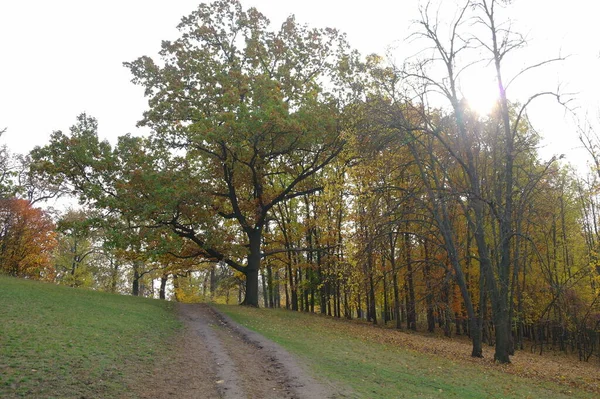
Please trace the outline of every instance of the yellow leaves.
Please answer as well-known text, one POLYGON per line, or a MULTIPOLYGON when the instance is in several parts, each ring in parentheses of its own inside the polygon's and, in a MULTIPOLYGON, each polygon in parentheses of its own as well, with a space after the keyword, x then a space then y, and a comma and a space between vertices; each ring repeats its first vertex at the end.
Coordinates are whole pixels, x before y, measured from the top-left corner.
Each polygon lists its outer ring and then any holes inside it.
POLYGON ((178 302, 185 303, 197 303, 202 302, 202 300, 198 294, 197 292, 189 291, 180 287, 174 290, 174 295, 178 302))

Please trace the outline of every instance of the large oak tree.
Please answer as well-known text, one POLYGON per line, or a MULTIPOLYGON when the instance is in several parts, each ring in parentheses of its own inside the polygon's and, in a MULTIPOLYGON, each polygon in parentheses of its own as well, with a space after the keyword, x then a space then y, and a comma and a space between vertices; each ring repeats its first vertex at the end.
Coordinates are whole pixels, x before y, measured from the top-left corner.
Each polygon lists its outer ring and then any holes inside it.
POLYGON ((149 98, 149 108, 139 125, 151 127, 153 144, 163 147, 185 160, 192 170, 191 174, 203 177, 190 180, 187 185, 196 186, 208 200, 215 216, 227 221, 234 221, 241 233, 242 244, 247 248, 247 260, 240 262, 212 248, 189 220, 174 216, 168 223, 174 232, 195 242, 205 255, 225 261, 246 276, 246 305, 258 306, 258 275, 261 259, 261 241, 268 213, 276 204, 319 189, 310 181, 313 176, 336 157, 343 147, 340 124, 340 95, 326 90, 326 85, 334 83, 339 91, 344 69, 348 67, 348 49, 343 36, 333 29, 311 29, 297 23, 293 17, 286 19, 277 31, 269 31, 269 21, 254 8, 244 11, 238 0, 224 0, 198 6, 198 10, 182 20, 178 27, 182 34, 177 41, 163 43, 159 62, 145 56, 127 64, 134 76, 134 82, 145 87, 145 93, 149 98))
POLYGON ((269 21, 254 8, 244 11, 238 0, 224 0, 202 5, 178 25, 182 37, 172 42, 163 41, 159 61, 146 56, 125 64, 133 74, 133 82, 144 87, 150 105, 139 125, 151 128, 150 138, 145 139, 123 136, 115 148, 98 140, 94 122, 82 117, 70 136, 55 133, 49 147, 33 153, 39 169, 72 182, 81 198, 100 207, 117 211, 137 228, 155 227, 192 243, 196 249, 183 255, 223 261, 246 276, 246 305, 258 306, 258 275, 262 256, 262 237, 269 213, 277 204, 320 190, 315 176, 340 153, 344 145, 341 112, 351 90, 346 81, 355 59, 342 34, 332 29, 310 29, 289 16, 277 31, 269 30, 269 21))

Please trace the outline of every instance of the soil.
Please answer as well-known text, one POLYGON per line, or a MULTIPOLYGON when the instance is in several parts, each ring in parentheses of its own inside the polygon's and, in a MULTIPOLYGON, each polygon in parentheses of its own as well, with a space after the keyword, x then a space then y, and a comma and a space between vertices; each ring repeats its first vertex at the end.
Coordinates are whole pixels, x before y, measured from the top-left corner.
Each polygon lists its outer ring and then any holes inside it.
POLYGON ((318 382, 307 373, 304 366, 292 355, 276 344, 236 323, 207 304, 178 304, 179 317, 185 325, 182 335, 173 345, 173 353, 163 358, 147 381, 138 397, 145 398, 219 398, 227 399, 308 398, 336 398, 335 390, 318 382))

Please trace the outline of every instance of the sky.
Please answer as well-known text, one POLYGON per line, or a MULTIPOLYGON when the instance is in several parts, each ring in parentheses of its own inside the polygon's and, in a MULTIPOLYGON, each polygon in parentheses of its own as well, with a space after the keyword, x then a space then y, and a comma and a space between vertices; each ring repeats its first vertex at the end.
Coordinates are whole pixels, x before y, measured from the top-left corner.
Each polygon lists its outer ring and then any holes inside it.
MULTIPOLYGON (((99 136, 112 141, 125 133, 140 134, 135 125, 148 105, 141 87, 132 85, 130 72, 122 64, 143 55, 156 56, 162 40, 177 39, 177 22, 196 8, 201 0, 1 0, 0 5, 0 128, 8 128, 0 141, 16 153, 26 153, 35 146, 46 144, 51 133, 56 130, 67 131, 82 111, 99 119, 99 136)), ((516 71, 525 65, 561 55, 570 57, 559 65, 527 75, 510 90, 509 96, 522 100, 538 90, 554 90, 560 85, 561 91, 574 93, 570 105, 582 118, 587 115, 597 122, 600 108, 600 33, 596 19, 597 11, 592 0, 514 0, 510 13, 515 29, 526 35, 530 45, 507 62, 507 72, 516 71)), ((363 54, 383 53, 392 46, 394 59, 401 60, 412 54, 411 44, 404 40, 415 30, 411 22, 418 17, 419 0, 377 0, 363 1, 341 0, 241 0, 245 7, 255 6, 277 26, 288 15, 295 14, 298 21, 314 27, 333 27, 347 33, 349 42, 363 54)), ((549 100, 542 100, 533 105, 528 113, 535 127, 544 137, 542 156, 566 153, 566 160, 582 167, 587 157, 578 144, 576 127, 570 114, 549 100)), ((481 99, 484 78, 473 72, 464 83, 465 93, 481 99)), ((445 6, 456 0, 444 0, 445 6)))

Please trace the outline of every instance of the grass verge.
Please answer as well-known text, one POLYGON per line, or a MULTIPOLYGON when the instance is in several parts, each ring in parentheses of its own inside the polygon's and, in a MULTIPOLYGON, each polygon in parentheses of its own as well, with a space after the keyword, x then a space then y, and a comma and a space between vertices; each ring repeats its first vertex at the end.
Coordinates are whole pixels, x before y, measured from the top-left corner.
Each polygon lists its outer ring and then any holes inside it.
POLYGON ((25 397, 30 398, 120 398, 135 397, 135 385, 151 372, 155 356, 166 349, 166 341, 178 331, 180 324, 172 311, 172 304, 161 301, 95 292, 0 276, 0 397, 5 398, 25 397))
MULTIPOLYGON (((278 343, 307 362, 316 374, 343 387, 351 387, 356 398, 577 398, 592 398, 595 394, 564 385, 527 378, 471 363, 419 352, 383 342, 369 331, 375 328, 318 316, 282 310, 256 309, 237 306, 221 305, 217 308, 239 323, 278 343)), ((399 334, 393 331, 383 331, 384 334, 399 334)))

